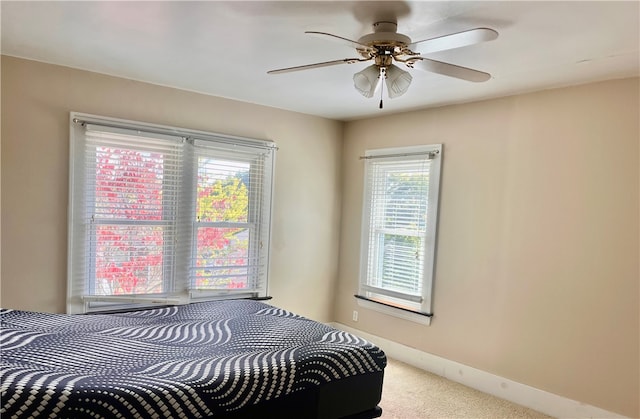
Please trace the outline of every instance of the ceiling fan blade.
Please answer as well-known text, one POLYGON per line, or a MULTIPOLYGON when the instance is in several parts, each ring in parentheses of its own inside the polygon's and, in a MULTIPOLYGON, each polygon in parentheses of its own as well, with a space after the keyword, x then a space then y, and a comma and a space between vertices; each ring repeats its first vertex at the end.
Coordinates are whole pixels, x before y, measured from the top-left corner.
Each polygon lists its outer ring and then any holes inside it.
POLYGON ((498 32, 492 29, 486 28, 477 28, 473 29, 442 36, 414 42, 408 46, 410 50, 425 54, 457 48, 493 40, 498 37, 498 32))
POLYGON ((365 44, 346 38, 332 34, 323 32, 313 31, 305 31, 305 34, 309 34, 315 36, 330 37, 329 39, 335 40, 354 48, 371 52, 375 52, 375 48, 365 44))
POLYGON ((351 64, 357 62, 364 61, 368 61, 368 59, 347 58, 343 59, 330 61, 298 66, 279 69, 271 70, 266 73, 269 74, 278 74, 298 71, 317 68, 325 67, 343 64, 351 64))
POLYGON ((412 66, 419 69, 447 76, 474 82, 483 82, 491 79, 491 74, 456 65, 424 58, 420 58, 419 60, 413 62, 412 66))

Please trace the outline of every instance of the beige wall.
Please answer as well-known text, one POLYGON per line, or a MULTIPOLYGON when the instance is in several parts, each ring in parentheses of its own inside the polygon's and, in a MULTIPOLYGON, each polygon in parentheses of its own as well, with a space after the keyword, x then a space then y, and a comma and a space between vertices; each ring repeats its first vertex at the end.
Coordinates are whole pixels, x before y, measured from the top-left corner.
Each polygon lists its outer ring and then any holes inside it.
POLYGON ((276 160, 273 245, 270 290, 275 304, 321 321, 331 321, 332 302, 337 270, 340 206, 340 161, 343 124, 335 121, 127 80, 9 57, 2 57, 2 162, 1 166, 2 276, 2 307, 57 312, 64 312, 66 290, 69 112, 74 111, 275 141, 279 147, 276 160))
POLYGON ((335 312, 336 322, 557 394, 633 417, 640 417, 639 396, 639 210, 639 79, 626 79, 354 122, 346 124, 343 158, 343 200, 339 281, 335 312), (440 215, 432 326, 423 326, 358 307, 352 295, 357 291, 363 167, 358 158, 367 149, 392 146, 443 143, 440 215), (352 310, 359 310, 359 322, 352 322, 352 310))

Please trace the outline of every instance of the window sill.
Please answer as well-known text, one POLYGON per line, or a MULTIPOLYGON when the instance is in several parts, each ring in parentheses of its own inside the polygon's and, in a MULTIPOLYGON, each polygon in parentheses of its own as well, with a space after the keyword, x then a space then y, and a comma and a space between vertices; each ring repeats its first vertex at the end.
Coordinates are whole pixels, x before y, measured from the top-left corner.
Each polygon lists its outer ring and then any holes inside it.
POLYGON ((361 307, 373 310, 387 315, 425 325, 430 325, 432 315, 423 313, 416 312, 409 310, 396 307, 379 302, 355 294, 357 304, 361 307))

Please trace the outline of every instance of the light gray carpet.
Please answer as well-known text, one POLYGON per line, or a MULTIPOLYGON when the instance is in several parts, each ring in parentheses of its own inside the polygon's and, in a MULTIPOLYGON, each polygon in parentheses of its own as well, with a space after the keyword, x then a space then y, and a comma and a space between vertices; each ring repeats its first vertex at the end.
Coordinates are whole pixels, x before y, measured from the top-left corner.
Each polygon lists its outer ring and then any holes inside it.
POLYGON ((488 418, 492 419, 503 418, 515 419, 520 418, 550 418, 548 416, 522 406, 495 397, 408 365, 391 358, 385 371, 383 392, 380 406, 383 410, 382 419, 411 419, 436 418, 441 419, 464 418, 488 418))

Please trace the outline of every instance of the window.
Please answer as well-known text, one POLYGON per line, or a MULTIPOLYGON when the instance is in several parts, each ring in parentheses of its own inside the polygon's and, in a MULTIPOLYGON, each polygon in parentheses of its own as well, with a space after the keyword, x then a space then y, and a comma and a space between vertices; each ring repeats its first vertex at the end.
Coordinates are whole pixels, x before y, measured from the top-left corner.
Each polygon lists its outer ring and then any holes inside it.
POLYGON ((266 296, 270 229, 271 189, 275 147, 273 143, 72 113, 71 139, 68 294, 66 310, 70 313, 182 303, 204 299, 266 296))
POLYGON ((431 295, 435 252, 440 169, 442 154, 442 145, 423 146, 370 150, 365 153, 365 179, 359 291, 358 301, 361 305, 407 319, 429 324, 431 315, 431 295))

